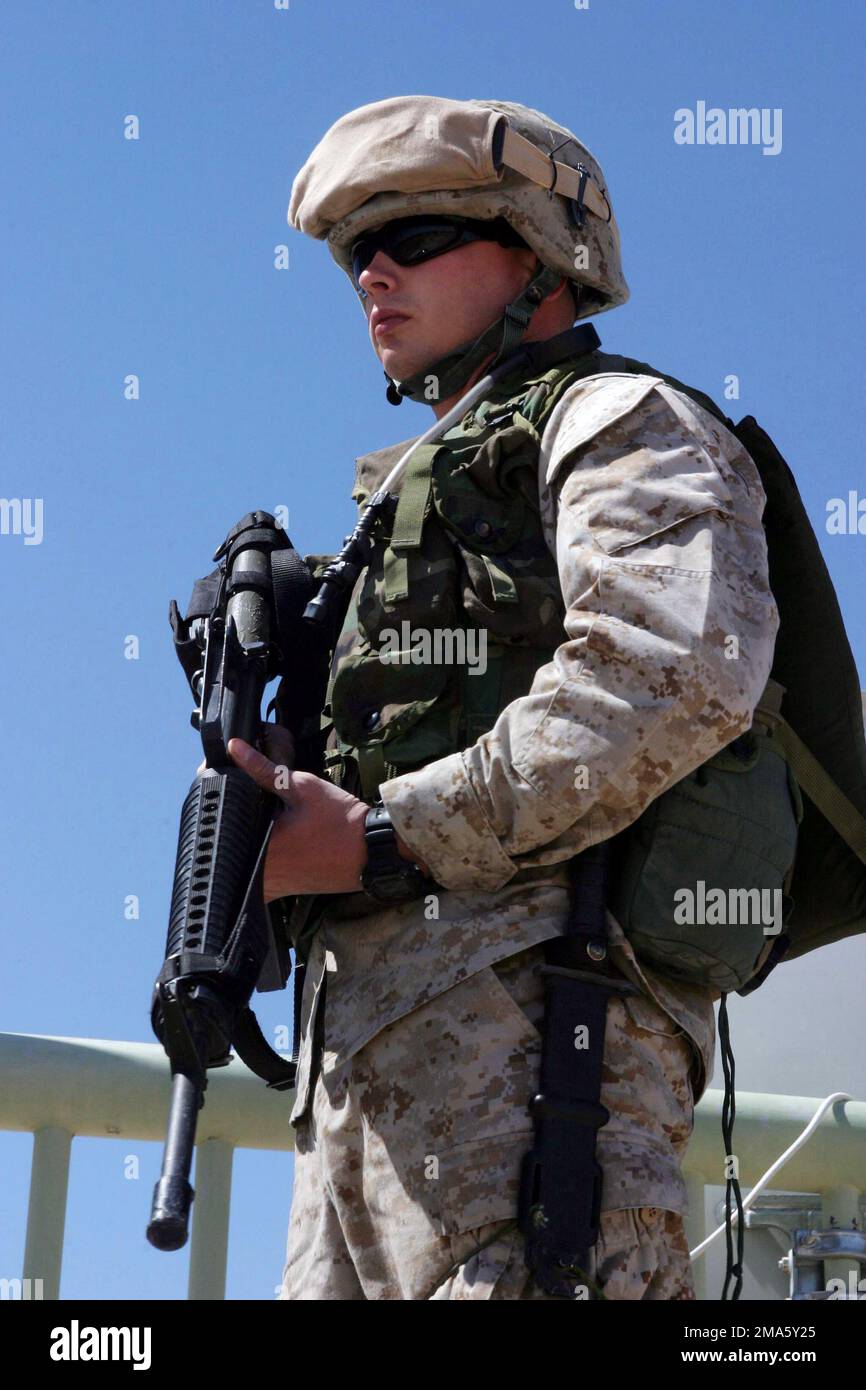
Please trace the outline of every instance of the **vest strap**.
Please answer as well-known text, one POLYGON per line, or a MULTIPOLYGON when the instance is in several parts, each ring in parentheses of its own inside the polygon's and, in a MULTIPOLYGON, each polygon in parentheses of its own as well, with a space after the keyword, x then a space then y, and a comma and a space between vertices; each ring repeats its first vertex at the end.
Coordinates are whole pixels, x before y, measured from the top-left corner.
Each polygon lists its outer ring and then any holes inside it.
POLYGON ((378 795, 379 785, 396 774, 396 770, 386 760, 382 742, 370 745, 357 747, 354 751, 358 766, 361 783, 362 799, 372 803, 378 795))
POLYGON ((408 555, 396 553, 421 546, 423 526, 432 484, 432 464, 441 446, 437 445, 419 448, 410 459, 403 478, 394 520, 391 540, 383 558, 386 602, 393 603, 408 598, 408 555))

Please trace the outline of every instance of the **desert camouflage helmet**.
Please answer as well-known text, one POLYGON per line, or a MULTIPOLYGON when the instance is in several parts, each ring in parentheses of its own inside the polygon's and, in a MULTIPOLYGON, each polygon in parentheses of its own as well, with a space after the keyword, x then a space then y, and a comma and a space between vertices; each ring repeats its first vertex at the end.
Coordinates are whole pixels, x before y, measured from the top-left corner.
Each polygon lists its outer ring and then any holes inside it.
POLYGON ((516 103, 491 100, 460 101, 430 96, 408 96, 385 99, 350 111, 330 127, 295 178, 288 213, 289 225, 315 238, 326 239, 332 256, 351 278, 353 244, 363 233, 399 218, 427 213, 490 220, 503 217, 537 254, 542 268, 515 303, 474 343, 465 345, 398 386, 400 395, 419 396, 430 372, 439 376, 442 397, 461 386, 481 360, 498 350, 496 360, 516 348, 538 304, 565 276, 579 287, 575 317, 586 317, 625 302, 629 292, 621 269, 619 236, 600 165, 571 131, 534 109, 516 103))

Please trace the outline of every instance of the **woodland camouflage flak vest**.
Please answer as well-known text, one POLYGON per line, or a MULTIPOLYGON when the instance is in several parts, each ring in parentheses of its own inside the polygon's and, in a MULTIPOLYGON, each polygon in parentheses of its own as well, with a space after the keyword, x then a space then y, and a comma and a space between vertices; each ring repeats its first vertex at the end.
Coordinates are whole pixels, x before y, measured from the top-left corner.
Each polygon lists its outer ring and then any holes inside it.
MULTIPOLYGON (((565 359, 541 375, 505 379, 438 442, 417 450, 406 472, 392 524, 385 523, 356 591, 334 654, 324 716, 329 777, 371 802, 381 782, 468 746, 493 725, 500 711, 530 689, 535 672, 567 637, 556 562, 545 541, 539 513, 538 475, 541 432, 557 401, 577 379, 605 372, 649 373, 684 391, 736 433, 757 465, 768 500, 763 519, 768 545, 770 584, 781 615, 773 671, 749 730, 658 798, 615 840, 610 905, 641 959, 667 973, 726 991, 759 983, 783 954, 790 958, 866 928, 866 759, 859 682, 835 594, 790 470, 751 416, 735 426, 706 395, 634 359, 594 351, 565 359), (759 911, 745 921, 681 925, 674 918, 675 891, 699 880, 726 893, 783 892, 784 931, 768 937, 759 911), (480 675, 461 655, 472 654, 480 632, 486 636, 486 670, 480 675)), ((353 498, 361 509, 405 444, 361 458, 353 498)))

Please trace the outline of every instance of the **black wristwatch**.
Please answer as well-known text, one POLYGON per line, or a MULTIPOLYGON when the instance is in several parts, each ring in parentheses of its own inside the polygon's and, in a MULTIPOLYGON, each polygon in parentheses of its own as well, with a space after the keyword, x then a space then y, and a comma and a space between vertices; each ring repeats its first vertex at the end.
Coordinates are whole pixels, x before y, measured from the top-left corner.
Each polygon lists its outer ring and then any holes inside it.
POLYGON ((365 836, 368 852, 368 858, 361 877, 362 888, 367 895, 382 903, 399 903, 420 897, 436 887, 434 881, 426 876, 418 866, 400 855, 396 842, 396 833, 387 810, 381 802, 369 809, 365 822, 365 836))

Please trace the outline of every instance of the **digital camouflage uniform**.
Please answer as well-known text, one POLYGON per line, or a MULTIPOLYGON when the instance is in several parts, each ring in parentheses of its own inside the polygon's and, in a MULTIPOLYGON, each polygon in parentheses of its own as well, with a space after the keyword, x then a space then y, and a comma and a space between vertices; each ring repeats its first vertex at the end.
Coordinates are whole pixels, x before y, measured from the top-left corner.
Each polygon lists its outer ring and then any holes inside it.
MULTIPOLYGON (((360 893, 332 897, 311 945, 302 1008, 302 1047, 292 1121, 296 1131, 295 1185, 281 1298, 293 1299, 547 1298, 529 1278, 515 1221, 520 1163, 534 1132, 526 1101, 538 1086, 544 943, 565 928, 568 859, 631 824, 654 799, 747 729, 770 672, 779 616, 768 586, 762 486, 751 458, 717 419, 659 377, 603 370, 566 389, 546 422, 538 451, 538 513, 561 588, 564 638, 521 696, 503 708, 492 729, 462 749, 381 783, 379 791, 397 831, 440 886, 433 897, 384 908, 360 893), (725 655, 729 635, 739 639, 738 660, 725 655)), ((608 912, 611 963, 641 991, 608 1003, 601 1098, 612 1118, 598 1133, 597 1157, 604 1171, 600 1236, 586 1276, 591 1294, 617 1299, 694 1297, 682 1219, 688 1208, 680 1163, 692 1130, 694 1106, 708 1084, 714 1049, 714 992, 642 969, 616 919, 608 912)), ((404 445, 358 459, 355 496, 369 494, 404 445)), ((334 669, 350 654, 357 635, 349 626, 337 647, 334 669)))

